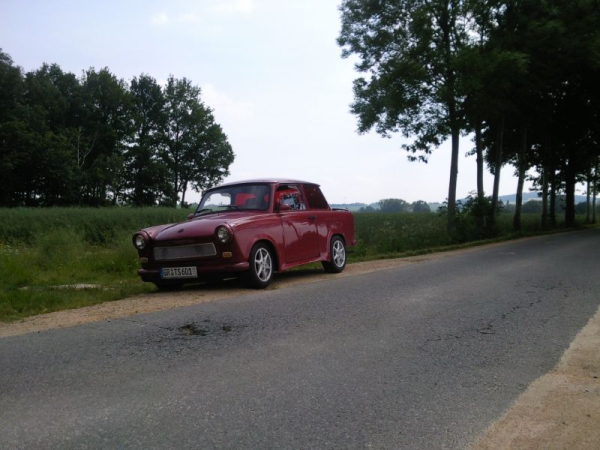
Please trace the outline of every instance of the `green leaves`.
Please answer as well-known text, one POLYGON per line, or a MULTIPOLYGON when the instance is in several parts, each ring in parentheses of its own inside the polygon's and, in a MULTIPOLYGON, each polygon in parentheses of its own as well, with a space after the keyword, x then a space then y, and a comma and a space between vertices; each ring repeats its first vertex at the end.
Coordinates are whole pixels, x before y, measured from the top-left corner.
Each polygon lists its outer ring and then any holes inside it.
POLYGON ((225 135, 215 120, 210 109, 202 103, 200 89, 189 80, 170 77, 164 89, 151 76, 144 74, 133 78, 130 85, 105 68, 98 70, 91 68, 80 77, 62 71, 58 65, 43 65, 40 69, 23 74, 8 55, 0 51, 0 174, 4 186, 0 194, 0 206, 31 206, 132 204, 137 206, 178 203, 180 193, 183 204, 187 188, 201 190, 221 181, 227 174, 234 155, 225 135))
POLYGON ((176 194, 181 193, 181 202, 184 203, 186 189, 190 187, 197 191, 203 190, 216 184, 229 174, 228 169, 233 160, 234 156, 231 146, 221 128, 215 121, 212 111, 200 101, 200 88, 195 86, 186 78, 179 80, 170 75, 165 91, 166 113, 168 118, 165 129, 164 138, 165 145, 162 157, 169 170, 170 178, 176 194))

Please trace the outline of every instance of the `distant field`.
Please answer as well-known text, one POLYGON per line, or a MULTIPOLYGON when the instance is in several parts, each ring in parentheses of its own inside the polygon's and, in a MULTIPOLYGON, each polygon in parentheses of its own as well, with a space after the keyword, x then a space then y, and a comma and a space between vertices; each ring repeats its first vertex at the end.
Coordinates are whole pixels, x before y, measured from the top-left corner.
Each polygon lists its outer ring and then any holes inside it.
MULTIPOLYGON (((30 315, 83 306, 122 298, 155 289, 153 285, 140 282, 137 276, 138 261, 136 252, 131 244, 131 236, 137 230, 148 226, 185 220, 190 211, 170 208, 68 208, 34 209, 0 209, 0 320, 13 320, 30 315), (71 288, 75 284, 89 285, 84 289, 71 288)), ((362 213, 355 215, 355 225, 358 244, 349 255, 349 262, 400 256, 465 245, 467 239, 448 236, 445 218, 436 214, 400 214, 362 213)), ((499 239, 517 237, 511 233, 512 215, 501 215, 498 220, 498 235, 499 239)), ((539 215, 533 214, 523 216, 523 235, 539 232, 539 215)))

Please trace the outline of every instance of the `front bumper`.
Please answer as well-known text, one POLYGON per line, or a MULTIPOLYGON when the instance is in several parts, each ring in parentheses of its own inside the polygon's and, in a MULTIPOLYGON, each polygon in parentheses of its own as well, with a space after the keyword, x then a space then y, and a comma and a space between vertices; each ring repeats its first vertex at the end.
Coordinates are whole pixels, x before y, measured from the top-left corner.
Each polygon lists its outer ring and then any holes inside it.
MULTIPOLYGON (((249 264, 247 261, 237 263, 205 266, 207 265, 197 265, 192 262, 188 263, 182 262, 178 266, 184 267, 193 266, 197 267, 198 279, 202 279, 202 275, 211 275, 223 273, 223 274, 234 273, 249 270, 249 264)), ((138 269, 138 273, 143 281, 152 282, 162 280, 160 276, 160 270, 163 266, 156 267, 151 267, 138 269)), ((178 280, 188 282, 193 282, 197 279, 191 278, 187 278, 183 279, 169 279, 172 280, 178 280)), ((173 263, 168 265, 164 267, 173 267, 173 263)))

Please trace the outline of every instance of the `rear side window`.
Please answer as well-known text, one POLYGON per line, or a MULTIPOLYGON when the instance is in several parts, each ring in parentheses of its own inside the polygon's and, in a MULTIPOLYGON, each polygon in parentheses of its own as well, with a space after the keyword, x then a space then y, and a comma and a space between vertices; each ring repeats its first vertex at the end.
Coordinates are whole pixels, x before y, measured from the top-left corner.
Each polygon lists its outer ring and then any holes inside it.
POLYGON ((276 194, 276 204, 286 204, 290 206, 292 210, 298 211, 302 210, 306 210, 306 206, 301 193, 297 186, 291 185, 283 185, 278 187, 276 194))
POLYGON ((307 200, 308 204, 311 209, 329 209, 329 206, 320 189, 317 185, 312 185, 308 184, 304 186, 304 190, 307 200))

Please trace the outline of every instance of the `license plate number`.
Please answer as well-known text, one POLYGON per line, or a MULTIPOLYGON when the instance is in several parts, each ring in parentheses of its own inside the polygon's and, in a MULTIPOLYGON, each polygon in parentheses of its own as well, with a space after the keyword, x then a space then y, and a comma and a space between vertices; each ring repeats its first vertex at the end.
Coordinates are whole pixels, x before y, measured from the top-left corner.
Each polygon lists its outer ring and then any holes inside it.
POLYGON ((163 268, 161 271, 161 278, 165 279, 170 278, 197 278, 197 268, 192 266, 193 267, 183 267, 163 268))

